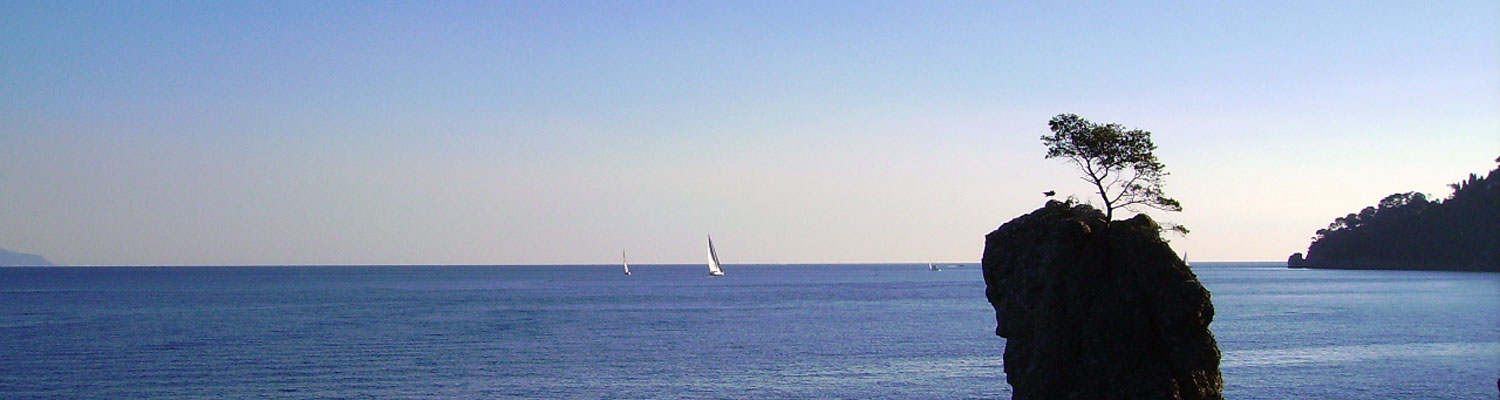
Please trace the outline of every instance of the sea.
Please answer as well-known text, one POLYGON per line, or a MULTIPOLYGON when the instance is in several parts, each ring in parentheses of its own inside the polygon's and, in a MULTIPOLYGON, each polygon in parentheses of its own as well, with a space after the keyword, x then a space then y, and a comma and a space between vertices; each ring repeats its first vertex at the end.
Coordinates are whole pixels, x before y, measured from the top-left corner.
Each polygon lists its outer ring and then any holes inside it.
MULTIPOLYGON (((0 268, 0 398, 11 399, 894 399, 1009 399, 1010 390, 1003 367, 1004 340, 994 335, 994 319, 977 264, 944 264, 940 272, 924 264, 725 265, 726 277, 708 277, 704 265, 633 265, 630 277, 617 266, 365 266, 0 268)), ((1500 365, 1500 273, 1292 270, 1275 263, 1197 263, 1193 269, 1210 292, 1218 314, 1211 326, 1220 347, 1227 399, 1496 399, 1500 365)))

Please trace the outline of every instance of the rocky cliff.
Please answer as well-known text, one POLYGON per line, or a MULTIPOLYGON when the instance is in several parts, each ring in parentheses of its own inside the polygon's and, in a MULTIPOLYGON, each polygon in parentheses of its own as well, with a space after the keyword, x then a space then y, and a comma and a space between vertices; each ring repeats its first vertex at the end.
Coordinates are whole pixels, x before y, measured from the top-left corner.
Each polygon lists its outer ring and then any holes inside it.
POLYGON ((997 335, 1007 338, 1003 367, 1016 399, 1222 399, 1222 381, 1219 369, 1220 353, 1209 327, 1214 312, 1209 293, 1160 236, 1161 227, 1144 214, 1106 226, 1103 213, 1088 206, 1049 201, 1044 207, 1006 223, 987 236, 982 262, 987 296, 996 311, 997 335))

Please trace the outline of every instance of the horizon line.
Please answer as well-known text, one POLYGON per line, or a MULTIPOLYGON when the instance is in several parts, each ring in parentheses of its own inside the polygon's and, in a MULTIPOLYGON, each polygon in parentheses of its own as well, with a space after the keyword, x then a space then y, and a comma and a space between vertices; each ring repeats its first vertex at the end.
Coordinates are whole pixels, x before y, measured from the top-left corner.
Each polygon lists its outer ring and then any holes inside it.
MULTIPOLYGON (((28 268, 71 267, 94 268, 123 267, 574 267, 619 266, 621 263, 587 263, 579 264, 557 263, 523 263, 521 264, 66 264, 44 265, 7 265, 0 268, 28 268)), ((870 265, 919 265, 926 264, 957 265, 981 265, 980 261, 960 262, 907 262, 897 261, 895 262, 798 262, 774 263, 727 263, 722 265, 733 266, 845 266, 870 265)), ((1285 263, 1285 261, 1269 260, 1203 260, 1195 263, 1285 263)), ((708 263, 632 263, 632 267, 637 266, 702 266, 708 263)))

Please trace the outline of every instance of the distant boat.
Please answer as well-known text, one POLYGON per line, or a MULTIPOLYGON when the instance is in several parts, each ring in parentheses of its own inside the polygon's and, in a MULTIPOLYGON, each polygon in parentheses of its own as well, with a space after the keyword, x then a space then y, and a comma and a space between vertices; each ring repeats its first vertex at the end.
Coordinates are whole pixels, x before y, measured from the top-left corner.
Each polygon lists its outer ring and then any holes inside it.
POLYGON ((1182 259, 1185 265, 1190 266, 1192 266, 1191 265, 1188 260, 1188 253, 1185 251, 1183 255, 1182 259))
POLYGON ((709 234, 707 244, 709 276, 723 276, 724 274, 723 270, 722 270, 710 235, 709 234))
POLYGON ((936 265, 932 263, 929 263, 928 267, 930 272, 931 271, 940 271, 942 270, 941 266, 936 265))
POLYGON ((628 259, 626 258, 626 254, 624 250, 622 250, 622 262, 624 269, 624 274, 628 276, 632 274, 629 267, 628 263, 628 259))

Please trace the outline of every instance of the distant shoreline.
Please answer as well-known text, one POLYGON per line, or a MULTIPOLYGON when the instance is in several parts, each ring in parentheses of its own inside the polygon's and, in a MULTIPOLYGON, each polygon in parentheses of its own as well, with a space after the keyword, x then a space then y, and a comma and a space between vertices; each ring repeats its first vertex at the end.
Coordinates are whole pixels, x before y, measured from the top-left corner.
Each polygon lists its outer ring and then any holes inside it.
MULTIPOLYGON (((369 267, 373 268, 390 267, 562 267, 620 267, 618 263, 603 264, 599 263, 589 264, 228 264, 206 265, 134 265, 130 264, 112 265, 91 265, 9 266, 0 266, 0 268, 231 268, 246 267, 250 268, 315 267, 333 267, 338 268, 347 267, 358 268, 369 267)), ((879 262, 863 263, 853 262, 831 263, 725 263, 726 266, 745 267, 790 267, 813 266, 921 266, 925 268, 929 262, 879 262)), ((705 263, 664 263, 660 264, 631 262, 631 266, 664 267, 703 267, 705 263)), ((947 267, 954 266, 961 268, 979 268, 979 262, 944 262, 935 264, 947 267)))
MULTIPOLYGON (((593 263, 591 264, 233 264, 211 265, 64 265, 38 266, 0 266, 0 268, 280 268, 323 267, 346 268, 419 267, 431 267, 435 268, 452 267, 458 268, 487 267, 616 267, 620 264, 605 264, 593 263)), ((817 262, 777 263, 725 263, 726 266, 759 268, 764 267, 796 267, 817 266, 840 267, 883 266, 919 266, 925 268, 929 262, 870 262, 866 263, 854 262, 823 263, 817 262)), ((1195 266, 1208 267, 1245 266, 1283 267, 1286 263, 1279 261, 1195 261, 1195 266)), ((659 264, 645 263, 639 264, 632 262, 632 267, 640 266, 651 267, 686 267, 701 268, 704 263, 667 263, 659 264)), ((934 264, 949 267, 979 269, 979 262, 943 262, 934 264)))
POLYGON ((1364 271, 1406 271, 1429 272, 1462 272, 1485 273, 1497 273, 1497 271, 1488 270, 1482 267, 1476 267, 1469 269, 1435 267, 1427 268, 1394 266, 1396 267, 1339 267, 1317 266, 1289 266, 1286 268, 1293 269, 1339 270, 1364 271))

